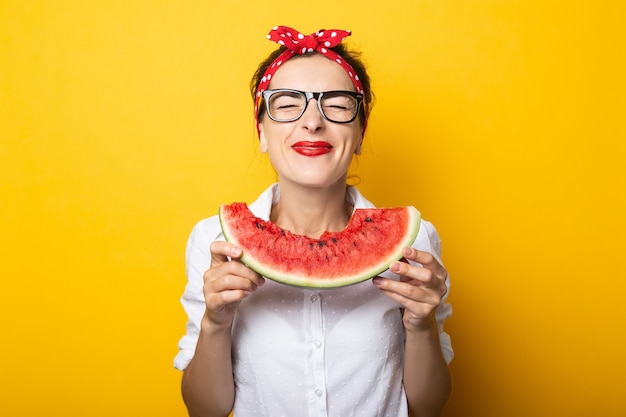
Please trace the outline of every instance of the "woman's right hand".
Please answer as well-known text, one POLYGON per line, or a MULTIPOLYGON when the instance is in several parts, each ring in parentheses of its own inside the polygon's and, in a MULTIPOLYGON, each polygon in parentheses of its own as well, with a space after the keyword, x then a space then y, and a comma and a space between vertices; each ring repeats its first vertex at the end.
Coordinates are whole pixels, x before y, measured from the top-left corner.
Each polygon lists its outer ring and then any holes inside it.
POLYGON ((240 302, 265 282, 264 278, 243 264, 239 259, 242 254, 242 249, 224 241, 215 241, 210 244, 211 260, 211 266, 204 274, 204 284, 203 289, 206 306, 205 318, 211 325, 225 330, 231 326, 235 312, 240 302))

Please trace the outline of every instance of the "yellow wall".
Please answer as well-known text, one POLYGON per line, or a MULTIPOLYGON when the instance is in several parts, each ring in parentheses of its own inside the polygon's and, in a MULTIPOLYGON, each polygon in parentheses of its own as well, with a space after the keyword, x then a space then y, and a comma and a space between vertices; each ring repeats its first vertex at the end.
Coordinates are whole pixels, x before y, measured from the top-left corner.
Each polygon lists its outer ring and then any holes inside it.
POLYGON ((625 114, 623 7, 620 2, 471 0, 333 1, 318 2, 78 0, 36 1, 2 0, 0 6, 0 303, 2 360, 0 414, 10 416, 184 416, 179 393, 179 373, 171 367, 185 319, 178 301, 185 282, 183 253, 187 236, 195 221, 215 213, 218 203, 252 199, 274 178, 266 160, 257 153, 246 82, 260 59, 274 47, 264 36, 276 24, 290 25, 307 32, 333 27, 353 29, 350 44, 364 50, 377 98, 365 148, 356 168, 363 192, 380 205, 415 204, 438 228, 444 242, 444 257, 453 279, 454 318, 448 324, 457 356, 452 365, 456 388, 445 417, 617 416, 626 414, 625 310, 624 306, 626 229, 625 114))

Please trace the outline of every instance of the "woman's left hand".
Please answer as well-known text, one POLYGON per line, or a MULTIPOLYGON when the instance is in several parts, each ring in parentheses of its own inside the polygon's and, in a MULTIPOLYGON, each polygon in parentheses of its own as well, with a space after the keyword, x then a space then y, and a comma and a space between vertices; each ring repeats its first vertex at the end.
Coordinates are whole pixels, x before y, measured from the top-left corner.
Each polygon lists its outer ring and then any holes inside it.
POLYGON ((378 277, 374 278, 373 283, 388 296, 403 305, 404 309, 403 323, 407 331, 417 331, 431 329, 435 326, 435 312, 447 290, 445 282, 448 273, 430 252, 416 250, 410 246, 403 250, 404 259, 413 261, 422 265, 421 267, 400 261, 393 262, 390 266, 390 270, 400 276, 400 281, 378 277))

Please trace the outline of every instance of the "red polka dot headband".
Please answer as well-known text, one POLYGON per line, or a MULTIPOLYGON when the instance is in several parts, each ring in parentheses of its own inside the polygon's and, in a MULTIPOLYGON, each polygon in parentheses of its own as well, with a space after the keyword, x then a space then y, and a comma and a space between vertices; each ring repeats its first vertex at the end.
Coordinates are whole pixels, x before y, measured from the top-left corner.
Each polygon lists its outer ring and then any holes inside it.
POLYGON ((258 122, 259 106, 263 91, 267 89, 273 76, 283 63, 295 55, 303 55, 308 53, 317 52, 338 63, 346 72, 349 76, 357 92, 364 94, 362 83, 352 66, 338 54, 330 48, 332 48, 340 44, 346 37, 351 35, 351 31, 333 29, 329 30, 322 29, 310 35, 305 35, 291 28, 283 26, 277 26, 272 29, 267 36, 268 39, 288 48, 272 62, 263 75, 257 89, 255 100, 255 119, 258 127, 258 122))

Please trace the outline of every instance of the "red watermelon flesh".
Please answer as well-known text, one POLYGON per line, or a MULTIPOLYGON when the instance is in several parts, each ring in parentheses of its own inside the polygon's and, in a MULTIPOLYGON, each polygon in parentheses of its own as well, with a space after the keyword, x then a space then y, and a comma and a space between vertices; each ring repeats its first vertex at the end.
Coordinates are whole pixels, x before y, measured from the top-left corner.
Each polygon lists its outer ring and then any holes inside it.
POLYGON ((319 288, 334 288, 358 283, 373 277, 388 269, 391 262, 402 258, 402 249, 413 244, 419 230, 421 216, 418 210, 411 206, 390 208, 356 209, 344 230, 339 232, 324 232, 318 239, 296 234, 281 228, 273 222, 263 220, 253 215, 245 203, 235 203, 221 206, 219 215, 222 228, 226 240, 243 249, 242 261, 258 273, 273 280, 295 286, 319 288))

